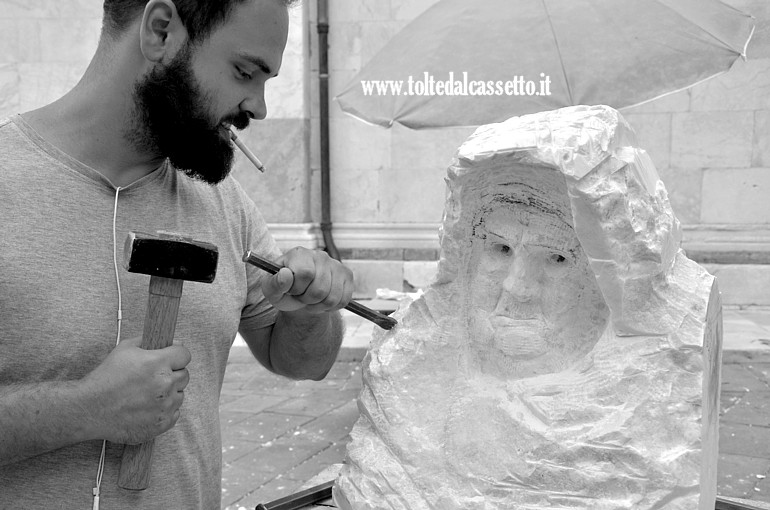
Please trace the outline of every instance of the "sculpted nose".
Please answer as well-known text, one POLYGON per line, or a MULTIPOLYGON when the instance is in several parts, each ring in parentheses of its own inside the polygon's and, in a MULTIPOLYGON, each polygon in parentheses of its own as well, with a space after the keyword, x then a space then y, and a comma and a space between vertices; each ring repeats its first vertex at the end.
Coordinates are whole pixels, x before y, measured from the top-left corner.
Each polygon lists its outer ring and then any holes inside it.
POLYGON ((519 302, 528 302, 535 298, 539 293, 540 284, 536 265, 529 261, 526 254, 517 254, 513 258, 508 272, 503 282, 503 288, 504 292, 519 302))

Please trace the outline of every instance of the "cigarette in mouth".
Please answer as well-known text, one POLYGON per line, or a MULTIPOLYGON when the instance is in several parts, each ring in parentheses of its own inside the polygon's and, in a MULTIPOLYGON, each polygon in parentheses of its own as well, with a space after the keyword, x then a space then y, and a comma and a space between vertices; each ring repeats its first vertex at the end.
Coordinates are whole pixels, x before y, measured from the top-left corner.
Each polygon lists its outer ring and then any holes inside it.
POLYGON ((264 173, 265 172, 265 168, 262 162, 258 159, 256 155, 245 146, 232 129, 229 129, 231 139, 235 144, 256 167, 259 170, 264 173))

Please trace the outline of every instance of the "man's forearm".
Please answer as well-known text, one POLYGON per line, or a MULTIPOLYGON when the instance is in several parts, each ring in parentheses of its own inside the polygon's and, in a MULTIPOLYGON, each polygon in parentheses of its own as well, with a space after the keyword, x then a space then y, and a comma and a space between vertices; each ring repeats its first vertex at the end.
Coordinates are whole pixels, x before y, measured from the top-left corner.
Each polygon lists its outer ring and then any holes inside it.
POLYGON ((341 345, 344 331, 343 323, 339 312, 312 314, 301 311, 294 312, 280 312, 272 330, 269 349, 270 363, 276 372, 294 379, 307 379, 322 380, 333 366, 341 345))
POLYGON ((93 438, 89 437, 87 403, 81 390, 76 382, 62 382, 58 381, 26 385, 0 386, 0 465, 11 464, 53 450, 93 438))

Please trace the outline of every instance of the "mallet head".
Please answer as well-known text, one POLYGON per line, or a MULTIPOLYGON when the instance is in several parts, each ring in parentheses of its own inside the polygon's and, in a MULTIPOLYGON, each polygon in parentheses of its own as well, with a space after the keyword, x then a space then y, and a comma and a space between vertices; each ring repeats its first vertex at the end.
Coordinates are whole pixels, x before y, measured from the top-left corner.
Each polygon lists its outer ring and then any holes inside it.
POLYGON ((130 232, 126 239, 124 251, 124 267, 130 272, 138 273, 167 278, 208 283, 214 282, 218 259, 218 250, 216 246, 208 242, 196 241, 179 235, 166 233, 150 234, 139 232, 130 232))

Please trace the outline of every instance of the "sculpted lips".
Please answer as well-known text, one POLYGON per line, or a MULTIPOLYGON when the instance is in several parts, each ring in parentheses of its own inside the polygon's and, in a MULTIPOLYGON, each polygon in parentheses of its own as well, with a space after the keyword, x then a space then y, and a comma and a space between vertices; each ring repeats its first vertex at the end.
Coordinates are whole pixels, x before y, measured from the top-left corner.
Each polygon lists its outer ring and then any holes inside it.
POLYGON ((527 319, 514 319, 503 316, 492 316, 489 321, 494 330, 494 346, 504 354, 519 359, 530 359, 544 354, 547 346, 543 338, 544 330, 544 324, 542 320, 533 318, 527 319))
POLYGON ((542 321, 536 318, 522 319, 516 319, 505 316, 495 315, 490 318, 490 323, 495 329, 504 328, 519 329, 525 331, 525 330, 538 331, 542 326, 542 321))

